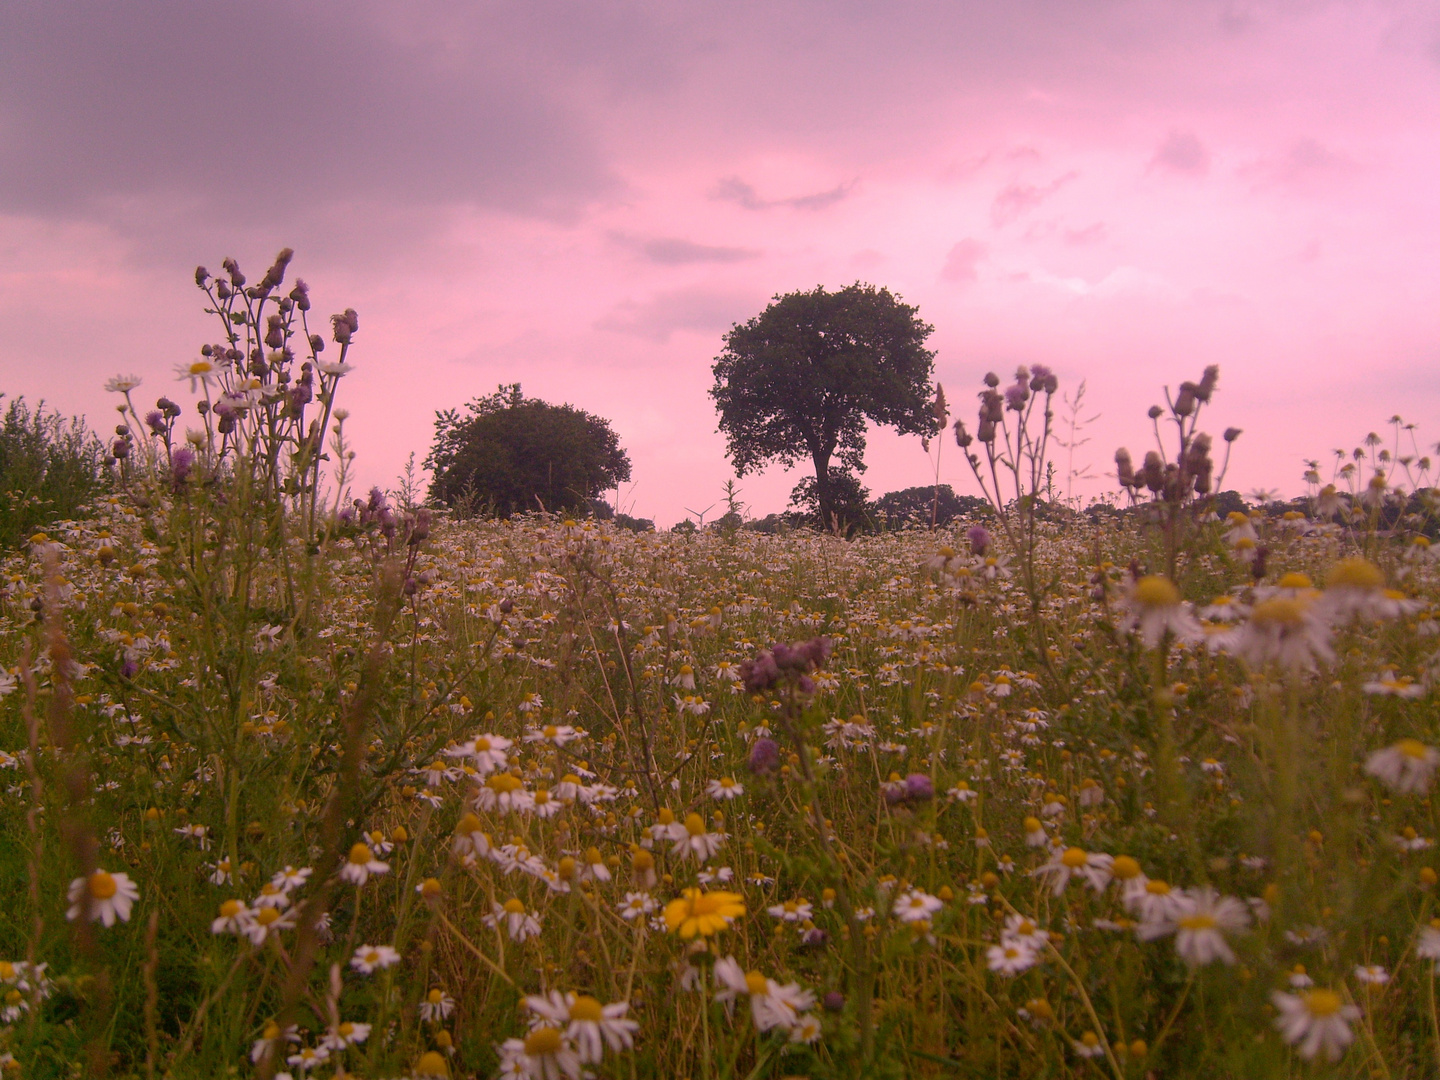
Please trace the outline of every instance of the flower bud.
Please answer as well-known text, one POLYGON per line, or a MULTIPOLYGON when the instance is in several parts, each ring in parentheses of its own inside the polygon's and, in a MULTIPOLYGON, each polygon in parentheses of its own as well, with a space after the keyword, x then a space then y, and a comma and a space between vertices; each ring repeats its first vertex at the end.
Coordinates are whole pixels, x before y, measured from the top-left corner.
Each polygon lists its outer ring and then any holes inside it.
POLYGON ((203 288, 206 284, 210 277, 209 271, 202 265, 195 268, 195 281, 198 286, 203 288))

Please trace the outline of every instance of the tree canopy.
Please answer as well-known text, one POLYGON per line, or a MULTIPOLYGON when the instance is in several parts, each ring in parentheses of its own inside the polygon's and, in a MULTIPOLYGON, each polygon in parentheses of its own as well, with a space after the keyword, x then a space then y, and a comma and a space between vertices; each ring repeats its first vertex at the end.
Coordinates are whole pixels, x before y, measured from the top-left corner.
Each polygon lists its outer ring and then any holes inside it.
POLYGON ((805 459, 815 468, 815 497, 823 523, 835 524, 837 503, 831 487, 831 459, 837 456, 843 470, 862 472, 867 420, 910 434, 934 435, 935 421, 929 410, 934 353, 923 345, 934 328, 919 319, 918 309, 901 301, 887 289, 858 283, 832 293, 821 287, 779 296, 759 315, 732 328, 713 367, 715 383, 710 393, 720 412, 719 430, 726 435, 729 455, 740 476, 776 461, 788 468, 805 459))
POLYGON ((631 479, 631 464, 608 421, 567 404, 558 406, 523 396, 519 383, 500 386, 495 394, 476 398, 466 406, 467 416, 455 410, 437 411, 435 440, 425 465, 433 470, 430 498, 448 507, 462 504, 503 517, 530 510, 579 511, 605 491, 631 479))

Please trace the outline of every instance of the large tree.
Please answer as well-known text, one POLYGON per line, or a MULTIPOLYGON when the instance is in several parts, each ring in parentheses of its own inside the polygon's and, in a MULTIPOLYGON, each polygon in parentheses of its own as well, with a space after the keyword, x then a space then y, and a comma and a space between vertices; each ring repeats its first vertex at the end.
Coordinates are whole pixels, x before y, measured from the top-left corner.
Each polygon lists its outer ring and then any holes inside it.
POLYGON ((808 459, 815 468, 815 492, 823 523, 835 526, 837 503, 830 482, 832 456, 850 472, 864 471, 866 420, 910 434, 932 435, 937 427, 929 408, 934 353, 923 346, 933 329, 889 290, 859 283, 832 293, 820 288, 778 296, 761 314, 734 328, 725 336, 725 350, 714 362, 715 384, 711 391, 721 415, 719 428, 727 437, 729 455, 740 476, 776 461, 787 467, 808 459))
POLYGON ((502 517, 529 510, 580 511, 603 492, 631 479, 630 462, 608 421, 567 404, 556 406, 539 399, 525 398, 518 383, 500 386, 496 393, 470 401, 464 418, 454 409, 436 413, 436 439, 425 464, 433 470, 430 498, 449 507, 461 499, 502 517))

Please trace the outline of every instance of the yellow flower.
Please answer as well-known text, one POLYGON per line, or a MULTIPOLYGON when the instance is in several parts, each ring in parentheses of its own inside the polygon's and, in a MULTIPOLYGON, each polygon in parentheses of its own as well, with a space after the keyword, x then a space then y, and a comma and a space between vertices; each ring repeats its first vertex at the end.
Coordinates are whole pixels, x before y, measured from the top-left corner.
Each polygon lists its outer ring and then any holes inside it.
POLYGON ((724 891, 704 892, 698 888, 683 889, 681 897, 667 904, 664 915, 668 931, 679 933, 682 938, 689 939, 697 935, 709 937, 724 929, 733 919, 743 916, 746 910, 743 898, 740 894, 724 891))

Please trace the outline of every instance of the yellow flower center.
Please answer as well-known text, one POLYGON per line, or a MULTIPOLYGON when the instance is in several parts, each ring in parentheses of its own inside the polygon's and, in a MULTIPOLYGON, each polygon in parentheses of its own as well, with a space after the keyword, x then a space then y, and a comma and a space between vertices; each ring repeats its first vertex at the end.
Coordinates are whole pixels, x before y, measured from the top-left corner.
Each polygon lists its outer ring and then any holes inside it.
POLYGON ((1159 575, 1147 575, 1135 583, 1134 599, 1140 604, 1147 607, 1175 607, 1181 603, 1181 595, 1175 585, 1166 577, 1159 575))
POLYGON ((603 1019, 603 1013, 601 1003, 592 996, 580 995, 570 1007, 569 1014, 571 1021, 599 1022, 603 1019))
POLYGON ((245 908, 243 903, 235 899, 231 899, 223 903, 220 908, 220 914, 223 918, 230 919, 234 917, 245 908))
POLYGON ((1212 915, 1198 913, 1181 917, 1178 921, 1178 925, 1184 930, 1205 930, 1212 929, 1217 925, 1216 920, 1212 915))
POLYGON ((765 976, 758 971, 752 971, 746 974, 745 979, 747 990, 751 995, 765 995, 768 991, 768 982, 765 976))
POLYGON ((543 734, 546 739, 554 739, 558 733, 558 728, 553 725, 547 725, 543 730, 543 734))
POLYGON ((6 961, 0 961, 0 980, 7 981, 13 981, 16 977, 16 970, 12 962, 6 961))
POLYGON ((1036 927, 1030 920, 1026 919, 1020 922, 1015 931, 1022 936, 1029 936, 1035 933, 1036 927))
POLYGON ((422 1055, 415 1067, 415 1074, 420 1077, 437 1077, 446 1078, 450 1076, 449 1066, 442 1054, 432 1050, 422 1055))
POLYGON ((88 880, 88 889, 92 897, 98 900, 107 900, 115 896, 118 890, 118 886, 113 876, 102 870, 98 870, 91 874, 88 880))
POLYGON ((1369 561, 1360 557, 1351 557, 1340 561, 1333 566, 1326 575, 1325 583, 1327 588, 1349 588, 1369 590, 1377 590, 1384 586, 1384 577, 1379 568, 1369 561))
POLYGON ((427 998, 430 1004, 439 1005, 443 1000, 443 991, 437 988, 428 991, 427 998))
POLYGON ((457 834, 466 835, 478 832, 482 830, 482 824, 479 818, 473 813, 467 812, 458 822, 455 830, 457 834))
POLYGON ((1306 1009, 1312 1016, 1321 1017, 1328 1017, 1336 1014, 1341 1010, 1343 1002, 1340 996, 1333 991, 1324 989, 1315 989, 1302 996, 1306 1009))
POLYGON ((1404 756, 1413 760, 1423 760, 1427 755, 1427 747, 1419 740, 1409 738, 1398 741, 1395 748, 1404 756))
POLYGON ((524 1041, 524 1051, 527 1056, 540 1056, 553 1054, 561 1048, 561 1034, 556 1028, 547 1026, 540 1026, 528 1034, 524 1041))
POLYGON ((337 1029, 337 1034, 343 1038, 348 1040, 350 1036, 355 1032, 354 1024, 350 1022, 342 1022, 337 1029))
POLYGON ((267 907, 262 909, 255 915, 257 923, 263 927, 267 927, 281 918, 281 913, 276 909, 271 907, 267 907))
POLYGON ((356 843, 351 849, 348 856, 348 861, 354 865, 368 865, 373 859, 373 853, 370 847, 363 843, 356 843))
POLYGON ((1167 882, 1157 879, 1152 879, 1147 882, 1145 887, 1147 894, 1157 896, 1164 896, 1170 894, 1171 888, 1167 882))
POLYGON ((1297 598, 1281 597, 1273 597, 1254 605, 1251 616, 1251 621, 1259 626, 1272 625, 1287 627, 1299 626, 1304 618, 1308 604, 1297 598))
POLYGON ((489 752, 491 748, 491 742, 486 738, 481 737, 475 740, 475 748, 477 753, 489 752))
POLYGON ((1127 855, 1120 855, 1113 860, 1111 871, 1114 877, 1123 880, 1130 880, 1139 877, 1142 871, 1138 861, 1127 855))
POLYGON ((1032 816, 1024 818, 1023 827, 1027 833, 1031 833, 1036 832, 1042 829, 1042 821, 1032 816))
POLYGON ((571 774, 566 774, 562 779, 561 783, 573 785, 577 787, 581 786, 581 782, 577 775, 571 774))
POLYGON ((667 826, 675 822, 674 814, 667 808, 662 808, 659 812, 658 819, 659 824, 667 826))
POLYGON ((525 910, 524 904, 517 898, 511 898, 504 903, 503 910, 508 913, 518 915, 524 914, 525 910))
POLYGON ((1071 847, 1066 850, 1061 857, 1060 862, 1066 867, 1072 869, 1078 869, 1085 866, 1088 860, 1088 853, 1077 847, 1071 847))
POLYGON ((697 813, 691 813, 686 816, 684 824, 688 834, 693 837, 704 835, 706 831, 704 819, 697 813))
POLYGON ((201 359, 193 362, 189 365, 189 373, 192 375, 199 375, 206 374, 214 370, 213 365, 210 361, 201 359))
POLYGON ((1307 575, 1297 572, 1288 572, 1282 576, 1278 584, 1281 589, 1306 589, 1313 588, 1313 582, 1307 575))

